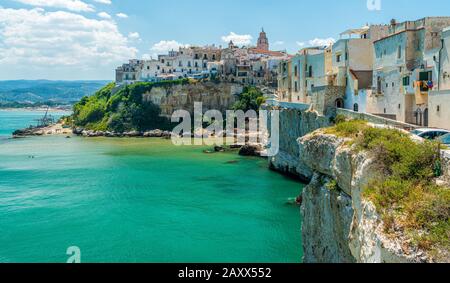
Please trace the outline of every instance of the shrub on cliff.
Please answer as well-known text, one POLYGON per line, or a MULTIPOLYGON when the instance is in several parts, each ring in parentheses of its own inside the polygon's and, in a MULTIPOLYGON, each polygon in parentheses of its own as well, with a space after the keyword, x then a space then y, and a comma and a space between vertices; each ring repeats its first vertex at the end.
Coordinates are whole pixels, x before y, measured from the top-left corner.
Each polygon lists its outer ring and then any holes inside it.
POLYGON ((440 173, 440 157, 439 146, 434 142, 427 141, 421 142, 414 142, 408 134, 395 129, 375 128, 370 126, 364 121, 353 120, 339 123, 326 132, 353 139, 354 148, 366 151, 375 158, 379 169, 379 177, 371 181, 370 185, 365 190, 364 196, 375 204, 384 221, 385 231, 389 234, 400 230, 411 239, 416 246, 431 251, 443 250, 450 251, 449 233, 450 229, 450 188, 438 186, 435 180, 440 173))
POLYGON ((182 80, 168 81, 150 83, 142 82, 124 86, 113 95, 114 83, 109 84, 98 91, 91 97, 85 97, 78 103, 74 107, 73 119, 75 126, 96 130, 121 132, 135 130, 142 131, 156 129, 170 129, 170 124, 168 120, 160 116, 160 107, 144 99, 143 94, 149 92, 155 87, 168 87, 176 85, 182 85, 191 83, 186 79, 182 80))
POLYGON ((245 112, 249 110, 251 110, 258 111, 260 107, 264 102, 265 104, 265 98, 263 94, 260 90, 255 87, 245 87, 243 93, 239 95, 238 101, 234 104, 233 109, 234 110, 241 110, 245 112))

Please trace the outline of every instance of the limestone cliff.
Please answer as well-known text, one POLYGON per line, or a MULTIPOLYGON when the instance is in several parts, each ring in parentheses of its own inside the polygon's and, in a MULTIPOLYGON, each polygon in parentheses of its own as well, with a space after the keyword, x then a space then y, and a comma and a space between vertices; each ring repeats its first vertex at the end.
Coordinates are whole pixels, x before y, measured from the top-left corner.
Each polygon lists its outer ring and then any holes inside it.
POLYGON ((302 137, 320 128, 327 127, 329 124, 329 118, 320 115, 314 111, 301 111, 294 109, 279 109, 280 121, 279 138, 280 146, 279 153, 270 159, 270 167, 275 170, 293 175, 294 175, 305 181, 309 181, 313 177, 313 172, 298 159, 299 153, 299 149, 296 141, 298 137, 302 137))
POLYGON ((298 139, 300 163, 307 167, 313 174, 312 180, 303 192, 303 202, 301 210, 303 217, 303 232, 304 262, 346 262, 379 263, 427 262, 429 259, 424 252, 406 247, 401 236, 393 238, 385 235, 383 231, 383 224, 372 203, 363 200, 361 196, 363 190, 376 172, 375 163, 368 155, 363 152, 353 151, 347 139, 326 134, 322 131, 318 131, 298 139))
POLYGON ((150 101, 161 108, 161 114, 165 116, 170 117, 175 110, 182 109, 189 111, 192 114, 194 110, 194 102, 202 102, 204 111, 212 109, 221 111, 223 113, 230 109, 236 100, 237 95, 242 93, 243 89, 241 85, 228 83, 216 83, 208 82, 206 83, 198 83, 183 85, 175 85, 168 87, 156 87, 143 94, 144 100, 150 101))

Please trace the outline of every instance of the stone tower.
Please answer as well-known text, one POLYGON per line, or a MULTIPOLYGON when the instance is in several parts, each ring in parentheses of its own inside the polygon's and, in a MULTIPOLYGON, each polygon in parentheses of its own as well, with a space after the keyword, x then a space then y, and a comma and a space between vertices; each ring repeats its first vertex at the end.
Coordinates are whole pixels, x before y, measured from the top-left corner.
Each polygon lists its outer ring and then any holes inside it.
POLYGON ((264 33, 264 29, 262 29, 262 31, 259 36, 257 44, 257 48, 260 49, 268 51, 269 49, 269 42, 265 32, 264 33))

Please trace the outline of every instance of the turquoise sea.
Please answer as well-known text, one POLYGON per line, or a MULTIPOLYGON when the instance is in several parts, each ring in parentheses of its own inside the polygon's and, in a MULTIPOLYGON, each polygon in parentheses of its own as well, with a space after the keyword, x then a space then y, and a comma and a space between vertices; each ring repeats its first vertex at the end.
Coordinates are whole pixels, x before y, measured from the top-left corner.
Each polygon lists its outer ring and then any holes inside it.
POLYGON ((174 147, 170 141, 159 139, 126 139, 45 137, 28 138, 14 140, 8 138, 14 129, 25 127, 41 116, 43 112, 11 111, 0 111, 0 262, 48 262, 65 263, 69 256, 65 254, 68 247, 75 246, 81 248, 81 262, 230 262, 293 263, 301 261, 301 223, 299 207, 286 204, 287 200, 300 194, 303 185, 267 169, 267 161, 263 159, 240 157, 233 153, 204 154, 205 147, 174 147))

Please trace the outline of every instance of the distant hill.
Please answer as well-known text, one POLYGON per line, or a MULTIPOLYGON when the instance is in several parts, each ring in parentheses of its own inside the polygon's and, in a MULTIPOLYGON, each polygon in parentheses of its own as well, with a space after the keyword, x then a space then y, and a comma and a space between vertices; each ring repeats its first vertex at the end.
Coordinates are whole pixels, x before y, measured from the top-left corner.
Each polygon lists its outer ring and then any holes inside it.
POLYGON ((90 96, 110 82, 111 81, 60 81, 38 80, 16 80, 12 81, 0 81, 0 103, 29 103, 33 104, 38 103, 51 102, 57 104, 71 104, 77 102, 84 96, 90 96))

